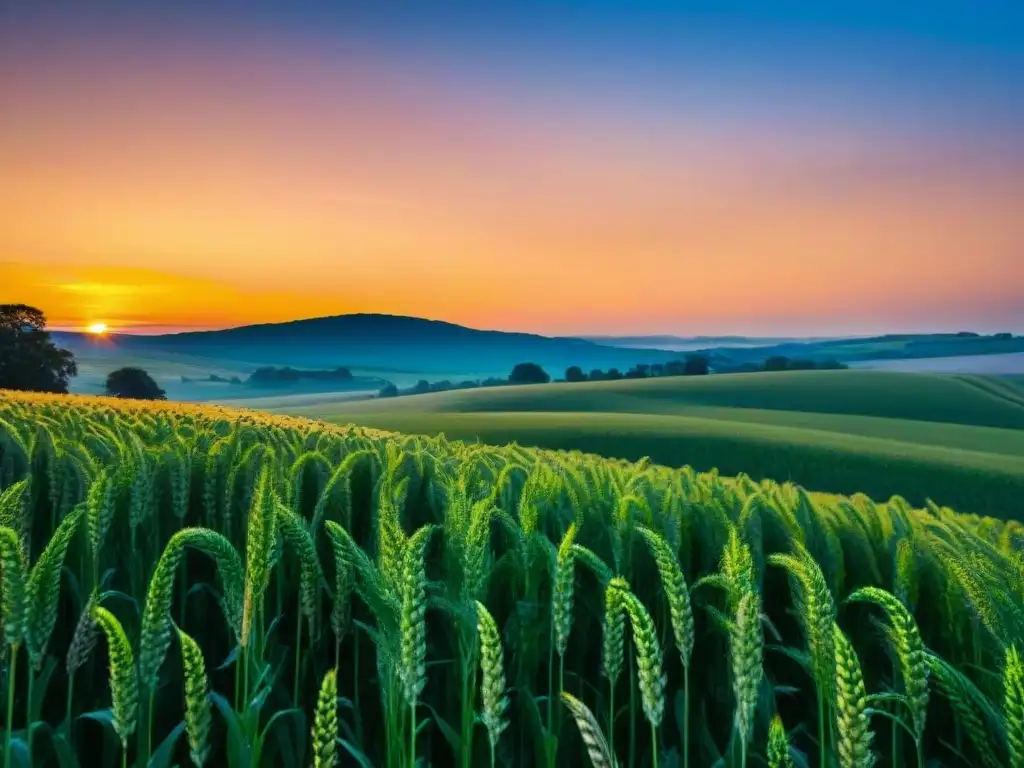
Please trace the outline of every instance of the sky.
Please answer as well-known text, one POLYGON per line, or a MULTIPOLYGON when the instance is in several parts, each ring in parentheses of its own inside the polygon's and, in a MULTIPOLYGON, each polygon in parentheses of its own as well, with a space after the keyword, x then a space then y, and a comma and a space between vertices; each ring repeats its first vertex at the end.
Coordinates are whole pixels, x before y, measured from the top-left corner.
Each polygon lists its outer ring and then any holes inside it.
POLYGON ((1014 0, 691 2, 555 2, 227 2, 71 3, 0 0, 0 303, 29 303, 44 310, 53 328, 80 328, 99 321, 125 333, 218 327, 356 312, 414 315, 477 327, 547 334, 819 335, 960 330, 1024 332, 1024 5, 1014 0))

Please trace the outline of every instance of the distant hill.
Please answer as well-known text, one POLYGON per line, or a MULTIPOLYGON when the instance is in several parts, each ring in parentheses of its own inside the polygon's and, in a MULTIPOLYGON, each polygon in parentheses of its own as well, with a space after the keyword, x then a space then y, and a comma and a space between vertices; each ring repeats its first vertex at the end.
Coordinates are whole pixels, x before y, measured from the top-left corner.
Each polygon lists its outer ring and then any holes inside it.
POLYGON ((818 341, 840 337, 754 337, 738 335, 706 336, 651 335, 625 336, 600 335, 590 335, 581 337, 585 340, 601 344, 613 346, 659 348, 670 349, 682 346, 701 346, 705 347, 731 345, 754 346, 767 346, 786 343, 802 343, 818 341))
POLYGON ((112 335, 98 341, 80 334, 54 333, 55 339, 75 349, 92 344, 109 345, 133 354, 168 353, 258 365, 284 365, 308 368, 330 368, 340 366, 364 369, 389 369, 442 374, 454 373, 506 375, 519 362, 536 362, 554 376, 561 376, 567 366, 577 365, 584 369, 617 367, 624 371, 638 363, 658 363, 680 358, 680 354, 660 349, 621 348, 579 339, 474 329, 441 321, 382 314, 353 314, 227 329, 152 336, 112 335))
POLYGON ((875 337, 786 342, 759 347, 722 345, 704 348, 700 351, 710 356, 713 363, 738 364, 763 361, 766 357, 777 356, 816 361, 835 360, 845 363, 868 361, 991 355, 1024 352, 1024 337, 1007 333, 984 335, 968 332, 928 334, 889 334, 875 337))

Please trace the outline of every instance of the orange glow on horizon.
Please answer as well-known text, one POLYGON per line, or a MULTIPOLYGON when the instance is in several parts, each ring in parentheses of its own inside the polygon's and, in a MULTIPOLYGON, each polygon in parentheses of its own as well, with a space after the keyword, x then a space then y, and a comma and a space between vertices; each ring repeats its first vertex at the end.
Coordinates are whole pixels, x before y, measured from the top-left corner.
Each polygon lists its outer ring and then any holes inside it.
POLYGON ((185 63, 157 47, 132 55, 73 49, 20 68, 0 52, 0 152, 0 300, 38 305, 54 327, 81 328, 100 318, 118 332, 223 327, 355 312, 414 315, 477 327, 556 334, 611 333, 817 333, 838 327, 901 330, 930 324, 962 326, 1019 315, 1024 281, 1024 160, 953 152, 946 145, 846 134, 763 132, 756 126, 702 124, 606 123, 556 108, 531 110, 460 98, 440 85, 350 62, 352 70, 287 49, 266 49, 232 69, 218 66, 225 54, 197 45, 185 63))

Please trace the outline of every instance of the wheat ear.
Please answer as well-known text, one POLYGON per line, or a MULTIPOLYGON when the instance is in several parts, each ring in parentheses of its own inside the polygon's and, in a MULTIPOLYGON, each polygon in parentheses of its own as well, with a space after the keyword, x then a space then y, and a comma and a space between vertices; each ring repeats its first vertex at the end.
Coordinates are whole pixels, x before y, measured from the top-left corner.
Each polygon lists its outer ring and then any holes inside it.
POLYGON ((203 655, 196 641, 179 628, 178 635, 181 651, 184 680, 185 718, 186 728, 190 749, 190 757, 197 768, 202 768, 209 753, 209 732, 211 724, 210 702, 208 696, 208 680, 203 655))
POLYGON ((138 710, 138 684, 131 646, 122 626, 113 614, 101 606, 96 606, 95 611, 96 622, 105 634, 108 645, 110 687, 112 695, 113 727, 122 742, 123 749, 127 750, 128 737, 136 730, 138 710))
POLYGON ((835 712, 838 737, 837 749, 840 768, 870 768, 874 763, 874 756, 870 748, 872 737, 867 709, 867 696, 859 660, 851 643, 839 627, 834 626, 834 637, 836 678, 835 697, 835 712))
POLYGON ((783 722, 780 716, 776 713, 773 717, 770 725, 767 752, 769 768, 794 768, 790 746, 783 722))
POLYGON ((330 669, 324 676, 320 687, 311 737, 313 748, 313 768, 333 768, 337 763, 337 746, 338 730, 336 669, 330 669))
POLYGON ((1024 768, 1024 661, 1014 645, 1006 650, 1003 677, 1004 699, 1004 715, 1011 768, 1024 768))
POLYGON ((492 750, 496 746, 501 734, 509 724, 504 716, 508 705, 506 693, 503 655, 501 639, 496 623, 484 605, 477 600, 476 605, 481 661, 481 695, 483 702, 482 720, 489 733, 492 750))
POLYGON ((594 768, 617 768, 617 763, 607 741, 602 733, 592 712, 581 702, 567 692, 562 692, 560 697, 576 723, 587 750, 588 755, 594 768))
MULTIPOLYGON (((877 587, 862 587, 849 596, 849 602, 869 602, 882 607, 888 616, 890 624, 889 636, 898 658, 908 708, 911 715, 914 736, 920 753, 924 734, 929 694, 929 668, 924 645, 913 617, 903 603, 891 593, 877 587)), ((920 754, 919 761, 923 764, 920 754)))

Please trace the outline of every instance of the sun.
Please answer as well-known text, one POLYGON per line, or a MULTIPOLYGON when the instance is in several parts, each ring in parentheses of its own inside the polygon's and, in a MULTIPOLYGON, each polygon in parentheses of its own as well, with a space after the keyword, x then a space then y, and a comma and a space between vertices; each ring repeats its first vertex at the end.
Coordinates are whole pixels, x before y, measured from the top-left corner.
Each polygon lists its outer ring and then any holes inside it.
POLYGON ((99 322, 88 325, 86 331, 91 334, 101 336, 107 333, 108 329, 107 323, 99 322))

